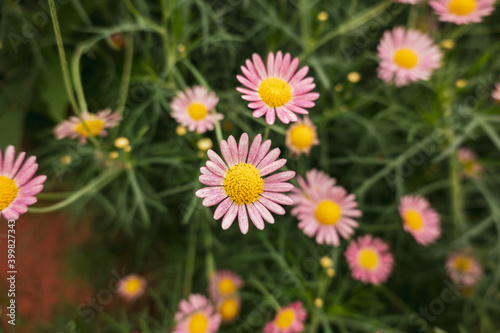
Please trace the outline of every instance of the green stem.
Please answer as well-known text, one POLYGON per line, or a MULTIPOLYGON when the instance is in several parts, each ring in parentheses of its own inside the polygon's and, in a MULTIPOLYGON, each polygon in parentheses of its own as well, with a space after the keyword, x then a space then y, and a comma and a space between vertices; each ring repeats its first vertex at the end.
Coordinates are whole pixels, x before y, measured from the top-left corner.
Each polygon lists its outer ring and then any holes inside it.
POLYGON ((82 112, 88 111, 88 107, 86 101, 83 89, 80 72, 80 60, 85 48, 85 44, 80 44, 76 49, 72 61, 71 69, 72 73, 73 81, 74 88, 76 93, 79 105, 82 112))
POLYGON ((248 284, 253 286, 261 292, 272 304, 275 308, 277 312, 281 307, 279 303, 276 299, 267 289, 261 282, 256 279, 252 278, 248 280, 248 284))
POLYGON ((99 190, 105 186, 117 177, 118 173, 115 171, 106 171, 97 178, 76 192, 75 192, 69 196, 64 200, 56 204, 50 206, 39 208, 29 208, 29 212, 34 213, 46 213, 58 210, 70 205, 85 195, 93 193, 99 190))
POLYGON ((129 36, 131 37, 126 39, 126 47, 124 63, 121 82, 120 93, 119 98, 118 105, 116 109, 120 114, 123 114, 127 99, 127 94, 129 87, 132 68, 133 61, 134 47, 133 40, 134 42, 133 36, 129 36))
POLYGON ((189 238, 188 242, 189 242, 188 246, 186 263, 186 267, 183 292, 184 291, 185 297, 191 293, 193 276, 194 274, 194 269, 196 257, 196 250, 197 236, 196 232, 198 227, 198 221, 194 221, 194 223, 191 223, 190 228, 189 238))
MULTIPOLYGON (((211 281, 210 280, 215 272, 215 262, 213 254, 213 244, 212 233, 210 227, 208 223, 204 223, 205 230, 204 233, 204 240, 206 252, 206 269, 207 281, 211 281)), ((206 214, 209 221, 211 218, 210 211, 207 209, 205 209, 206 214)))
POLYGON ((78 115, 80 114, 80 110, 77 105, 74 95, 68 68, 67 58, 66 57, 63 43, 59 24, 57 16, 57 12, 55 6, 54 0, 48 0, 55 35, 58 48, 62 72, 66 91, 74 112, 78 115))

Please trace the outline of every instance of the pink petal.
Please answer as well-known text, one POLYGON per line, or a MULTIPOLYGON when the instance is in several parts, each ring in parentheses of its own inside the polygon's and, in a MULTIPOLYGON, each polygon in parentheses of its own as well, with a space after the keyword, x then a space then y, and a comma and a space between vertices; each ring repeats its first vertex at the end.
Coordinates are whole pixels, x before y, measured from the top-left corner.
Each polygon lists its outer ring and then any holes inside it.
POLYGON ((251 203, 247 205, 247 207, 248 213, 253 223, 259 230, 263 230, 265 226, 265 225, 260 213, 253 203, 251 203))
POLYGON ((222 222, 221 226, 223 230, 226 230, 231 226, 235 219, 238 213, 238 205, 234 203, 232 203, 224 217, 222 222))
POLYGON ((246 205, 239 205, 238 210, 238 218, 240 231, 244 234, 247 234, 249 229, 249 225, 247 212, 245 206, 246 205))

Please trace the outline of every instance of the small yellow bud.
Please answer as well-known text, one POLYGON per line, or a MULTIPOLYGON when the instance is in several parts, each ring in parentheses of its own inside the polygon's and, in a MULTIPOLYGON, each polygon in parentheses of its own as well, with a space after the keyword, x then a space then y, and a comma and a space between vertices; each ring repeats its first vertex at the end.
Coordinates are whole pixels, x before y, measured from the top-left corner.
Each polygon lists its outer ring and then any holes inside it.
POLYGON ((339 83, 340 84, 336 84, 334 87, 334 90, 337 92, 341 92, 343 89, 343 85, 339 83))
POLYGON ((351 83, 356 83, 360 81, 361 79, 361 74, 357 72, 350 72, 347 76, 348 81, 353 82, 351 83))
POLYGON ((322 22, 326 21, 327 20, 329 16, 327 12, 323 11, 319 13, 318 14, 317 19, 322 22))
POLYGON ((65 155, 61 157, 61 162, 66 165, 70 164, 72 161, 72 157, 69 155, 65 155))
POLYGON ((179 44, 177 47, 177 48, 180 53, 184 53, 186 50, 185 46, 183 44, 179 44))
POLYGON ((323 300, 320 298, 316 298, 314 302, 315 306, 318 308, 322 308, 324 304, 323 300))
POLYGON ((127 171, 128 170, 132 169, 132 164, 130 162, 126 162, 124 165, 124 167, 127 171))
POLYGON ((209 138, 203 138, 198 141, 197 146, 200 151, 206 151, 212 148, 213 146, 212 140, 209 138))
POLYGON ((455 46, 455 44, 454 40, 450 39, 446 39, 441 42, 441 46, 444 48, 452 50, 455 46))
POLYGON ((129 145, 127 146, 124 148, 123 147, 124 152, 130 152, 132 149, 133 148, 129 145))
POLYGON ((118 137, 114 142, 115 147, 121 149, 122 149, 128 146, 129 144, 129 140, 127 138, 123 137, 118 137))
POLYGON ((176 134, 180 136, 182 136, 186 134, 187 133, 187 129, 184 126, 180 125, 176 128, 176 134))
POLYGON ((328 268, 333 266, 333 262, 331 258, 327 256, 325 256, 320 259, 320 263, 323 268, 328 268))
POLYGON ((334 268, 328 268, 326 272, 328 276, 332 278, 334 277, 336 273, 334 268))
POLYGON ((113 153, 112 151, 109 155, 109 158, 113 159, 117 159, 119 157, 119 153, 115 151, 113 153))
POLYGON ((467 81, 464 79, 460 79, 456 81, 456 87, 459 88, 463 88, 467 85, 467 81))
POLYGON ((205 157, 205 153, 202 151, 198 151, 197 155, 200 159, 205 157))

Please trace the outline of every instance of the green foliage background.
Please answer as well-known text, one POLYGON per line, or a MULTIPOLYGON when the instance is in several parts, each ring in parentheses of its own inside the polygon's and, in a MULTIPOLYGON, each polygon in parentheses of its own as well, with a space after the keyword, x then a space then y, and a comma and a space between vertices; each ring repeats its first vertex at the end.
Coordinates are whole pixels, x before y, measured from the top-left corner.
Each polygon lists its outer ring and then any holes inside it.
MULTIPOLYGON (((308 332, 429 332, 436 326, 447 332, 498 332, 500 265, 500 209, 498 204, 500 176, 500 109, 489 96, 500 75, 499 9, 481 23, 464 26, 439 23, 428 5, 412 6, 383 1, 245 0, 195 0, 55 1, 72 79, 77 81, 79 72, 89 111, 94 112, 108 107, 125 111, 121 126, 97 144, 80 147, 77 142, 53 139, 52 128, 73 113, 65 89, 48 3, 6 0, 1 4, 0 95, 0 148, 12 143, 39 157, 41 172, 49 176, 41 201, 31 212, 40 213, 65 208, 73 223, 82 223, 84 216, 91 220, 92 236, 73 259, 72 273, 82 275, 97 292, 108 285, 113 270, 145 274, 149 284, 147 295, 133 306, 116 305, 108 307, 89 323, 73 303, 62 308, 52 326, 41 325, 40 332, 165 332, 172 329, 177 303, 191 292, 206 293, 207 274, 212 268, 234 270, 246 280, 241 317, 232 325, 222 327, 220 332, 260 332, 264 323, 274 318, 270 298, 282 305, 300 299, 308 309, 308 332), (261 232, 252 226, 248 235, 242 235, 236 225, 224 232, 194 193, 200 186, 197 179, 206 157, 200 158, 195 143, 202 137, 211 137, 218 152, 215 134, 177 136, 175 122, 169 115, 169 103, 178 90, 197 84, 207 85, 221 98, 217 110, 226 116, 222 124, 224 138, 247 132, 252 137, 267 130, 263 121, 254 119, 236 89, 240 65, 255 52, 262 55, 279 50, 293 54, 309 67, 321 97, 309 115, 318 128, 321 145, 313 149, 311 156, 289 161, 287 166, 302 176, 309 168, 318 168, 337 178, 339 185, 356 194, 363 214, 357 234, 375 234, 389 243, 397 261, 389 283, 376 288, 353 281, 343 255, 347 240, 338 248, 320 246, 302 233, 289 213, 261 232), (399 25, 421 29, 432 35, 436 42, 453 38, 457 47, 444 51, 443 65, 430 81, 399 88, 386 85, 376 77, 377 58, 376 47, 384 31, 399 25), (470 297, 459 297, 431 322, 412 317, 440 296, 446 287, 444 263, 447 252, 459 248, 472 248, 487 272, 470 297), (443 234, 440 240, 427 248, 419 245, 402 228, 397 208, 401 195, 424 194, 441 215, 443 234), (481 181, 461 180, 455 153, 462 145, 476 150, 486 170, 481 181), (117 136, 129 137, 133 150, 112 162, 107 157, 117 136), (331 280, 318 263, 322 255, 332 256, 337 274, 331 280), (125 51, 111 49, 108 39, 112 33, 123 33, 126 39, 125 51), (362 74, 361 83, 347 82, 346 75, 354 70, 362 74), (322 310, 313 306, 316 296, 325 299, 322 310), (322 10, 330 14, 326 22, 316 20, 322 10), (59 161, 65 154, 73 157, 67 166, 59 161), (467 79, 465 88, 456 88, 457 79, 467 79)), ((283 134, 287 127, 278 122, 270 128, 269 136, 288 158, 283 134)))

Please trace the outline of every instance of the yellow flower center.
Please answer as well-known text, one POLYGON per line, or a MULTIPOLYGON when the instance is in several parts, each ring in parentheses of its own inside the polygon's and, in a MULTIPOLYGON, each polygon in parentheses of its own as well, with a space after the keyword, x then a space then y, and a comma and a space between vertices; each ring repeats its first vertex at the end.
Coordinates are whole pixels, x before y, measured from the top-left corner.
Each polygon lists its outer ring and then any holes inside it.
POLYGON ((203 104, 196 102, 195 103, 191 103, 188 108, 188 113, 191 118, 196 121, 198 121, 202 120, 206 117, 208 113, 208 109, 203 104))
POLYGON ((419 231, 423 226, 423 219, 421 215, 421 214, 414 210, 407 210, 404 214, 404 218, 406 226, 407 226, 413 231, 419 231))
POLYGON ((280 78, 272 77, 264 80, 259 84, 258 92, 264 103, 271 107, 279 107, 284 105, 288 103, 292 98, 292 89, 290 85, 285 81, 280 78))
POLYGON ((89 120, 82 122, 75 127, 75 131, 79 134, 85 137, 94 136, 95 136, 99 135, 104 128, 105 124, 104 120, 99 119, 92 115, 91 115, 89 119, 89 120), (90 131, 90 136, 89 134, 90 131))
POLYGON ((476 9, 476 4, 477 6, 476 0, 451 0, 448 5, 448 11, 456 15, 463 16, 467 15, 471 13, 476 9))
POLYGON ((402 48, 398 50, 397 50, 394 55, 394 62, 399 66, 406 69, 411 69, 415 67, 417 65, 418 61, 418 56, 416 52, 408 48, 402 48))
POLYGON ((218 287, 220 292, 224 294, 232 294, 236 289, 236 287, 232 280, 228 278, 224 278, 219 282, 219 286, 218 287))
POLYGON ((279 328, 284 329, 289 328, 294 321, 295 319, 295 312, 291 309, 286 309, 280 313, 276 319, 276 324, 279 328))
POLYGON ((359 265, 365 269, 370 270, 372 270, 378 266, 379 260, 379 255, 374 250, 370 249, 361 249, 358 255, 358 261, 359 265))
POLYGON ((470 268, 471 264, 470 260, 464 257, 461 256, 455 259, 455 268, 459 271, 463 273, 466 273, 470 268))
POLYGON ((292 145, 299 149, 303 149, 309 147, 312 143, 314 139, 314 132, 309 126, 305 125, 297 125, 292 129, 290 134, 290 138, 292 145))
POLYGON ((230 168, 226 173, 223 184, 225 192, 236 204, 248 204, 256 201, 259 199, 264 187, 264 181, 260 175, 259 170, 253 165, 245 163, 239 163, 230 168))
POLYGON ((127 293, 133 294, 137 293, 140 289, 142 284, 140 279, 133 277, 135 278, 131 278, 126 282, 125 289, 127 293))
POLYGON ((323 200, 316 206, 315 216, 319 223, 326 225, 335 225, 341 217, 342 211, 338 204, 331 200, 323 200))
POLYGON ((208 319, 205 314, 201 313, 196 313, 191 317, 189 325, 189 333, 204 333, 207 331, 209 322, 208 319))
POLYGON ((224 321, 231 321, 237 317, 239 310, 238 302, 234 299, 227 299, 225 300, 224 300, 221 306, 219 311, 222 317, 223 322, 224 321))
POLYGON ((0 176, 0 211, 1 211, 9 206, 16 198, 19 190, 16 185, 15 181, 5 176, 0 176))

